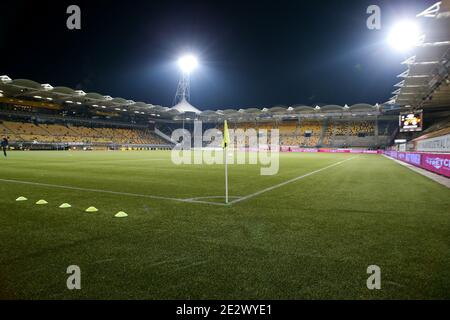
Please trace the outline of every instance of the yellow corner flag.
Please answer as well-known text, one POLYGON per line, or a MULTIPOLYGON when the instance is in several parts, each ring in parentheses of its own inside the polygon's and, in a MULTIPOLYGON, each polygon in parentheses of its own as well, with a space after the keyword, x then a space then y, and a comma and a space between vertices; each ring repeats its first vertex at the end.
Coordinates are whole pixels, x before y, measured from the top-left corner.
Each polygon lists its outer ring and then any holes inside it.
POLYGON ((229 140, 230 140, 228 128, 227 122, 225 119, 224 123, 223 138, 222 148, 227 148, 229 144, 229 140))
POLYGON ((229 201, 228 192, 228 160, 227 149, 229 145, 229 140, 230 140, 227 122, 226 119, 224 122, 223 139, 224 156, 225 162, 225 202, 227 205, 229 201))

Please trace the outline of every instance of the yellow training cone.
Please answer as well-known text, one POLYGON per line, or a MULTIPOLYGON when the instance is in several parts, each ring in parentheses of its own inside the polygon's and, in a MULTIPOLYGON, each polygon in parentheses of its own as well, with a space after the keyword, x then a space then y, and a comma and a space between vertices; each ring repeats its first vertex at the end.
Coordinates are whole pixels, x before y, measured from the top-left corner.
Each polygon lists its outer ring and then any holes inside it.
POLYGON ((64 203, 60 205, 59 208, 71 208, 71 205, 67 203, 64 203))
POLYGON ((128 215, 128 214, 122 211, 118 212, 115 216, 115 217, 120 218, 127 217, 128 215))
POLYGON ((25 201, 29 200, 25 197, 21 196, 17 198, 16 201, 25 201))
POLYGON ((49 203, 45 200, 41 200, 43 199, 40 200, 35 203, 38 205, 44 205, 49 203))
POLYGON ((94 207, 90 207, 85 210, 87 212, 98 212, 98 209, 94 207))

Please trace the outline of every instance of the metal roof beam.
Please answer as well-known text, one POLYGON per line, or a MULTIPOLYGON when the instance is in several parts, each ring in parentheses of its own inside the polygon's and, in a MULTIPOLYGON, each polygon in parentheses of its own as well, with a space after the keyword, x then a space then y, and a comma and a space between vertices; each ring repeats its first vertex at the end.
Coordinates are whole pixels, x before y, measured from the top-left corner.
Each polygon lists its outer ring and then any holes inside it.
POLYGON ((418 14, 417 13, 417 17, 436 18, 440 10, 441 2, 441 1, 434 4, 422 12, 418 14))
POLYGON ((417 47, 425 48, 428 47, 435 47, 450 46, 450 41, 441 41, 437 42, 426 42, 418 44, 417 43, 417 47))

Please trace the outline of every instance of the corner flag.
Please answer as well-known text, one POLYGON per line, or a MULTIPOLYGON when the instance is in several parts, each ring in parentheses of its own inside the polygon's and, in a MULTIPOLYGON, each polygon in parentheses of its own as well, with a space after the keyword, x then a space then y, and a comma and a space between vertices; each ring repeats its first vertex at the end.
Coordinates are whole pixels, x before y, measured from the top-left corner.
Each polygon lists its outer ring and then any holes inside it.
POLYGON ((228 146, 229 144, 229 134, 227 122, 225 119, 224 124, 223 141, 222 145, 225 150, 228 146))
POLYGON ((228 156, 227 151, 229 144, 229 140, 230 140, 227 122, 225 119, 224 124, 223 137, 223 141, 222 145, 224 150, 225 164, 225 203, 228 203, 228 156))

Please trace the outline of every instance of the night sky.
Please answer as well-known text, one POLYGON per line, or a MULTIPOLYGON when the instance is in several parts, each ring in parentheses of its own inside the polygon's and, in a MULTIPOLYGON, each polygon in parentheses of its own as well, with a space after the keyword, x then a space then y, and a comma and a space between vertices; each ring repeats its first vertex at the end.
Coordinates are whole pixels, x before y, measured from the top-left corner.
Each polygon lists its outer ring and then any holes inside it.
POLYGON ((191 103, 201 109, 264 107, 299 104, 314 105, 326 104, 383 103, 391 96, 397 75, 405 69, 400 63, 406 56, 391 50, 385 42, 390 26, 400 18, 412 18, 436 1, 399 0, 273 1, 185 1, 181 2, 161 1, 64 1, 16 1, 3 1, 0 5, 0 73, 15 78, 25 78, 57 86, 67 86, 81 90, 168 106, 172 104, 179 76, 176 60, 182 53, 191 52, 199 56, 201 67, 191 76, 191 103), (377 32, 366 29, 366 9, 371 4, 380 5, 382 12, 382 29, 377 32), (74 3, 81 7, 82 29, 73 31, 66 28, 66 7, 74 3))

